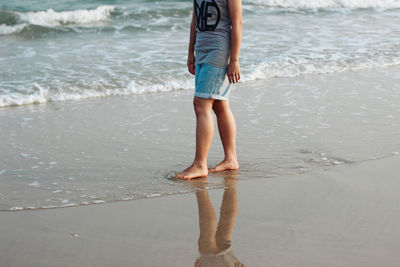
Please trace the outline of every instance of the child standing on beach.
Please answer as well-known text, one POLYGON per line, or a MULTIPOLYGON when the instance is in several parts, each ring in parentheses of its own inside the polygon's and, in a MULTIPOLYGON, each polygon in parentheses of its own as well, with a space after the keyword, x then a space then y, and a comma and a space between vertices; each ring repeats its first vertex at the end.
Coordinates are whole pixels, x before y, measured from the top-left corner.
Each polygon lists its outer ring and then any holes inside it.
POLYGON ((239 58, 242 30, 242 5, 241 0, 194 0, 194 9, 190 31, 190 38, 187 65, 189 72, 195 76, 195 91, 193 103, 196 116, 196 151, 193 163, 181 173, 175 174, 174 178, 189 179, 208 175, 208 171, 218 171, 239 169, 236 152, 236 123, 228 103, 231 86, 240 80, 240 73, 239 58), (225 155, 224 160, 209 170, 207 166, 207 158, 214 131, 214 122, 212 116, 212 109, 216 115, 219 132, 225 155))

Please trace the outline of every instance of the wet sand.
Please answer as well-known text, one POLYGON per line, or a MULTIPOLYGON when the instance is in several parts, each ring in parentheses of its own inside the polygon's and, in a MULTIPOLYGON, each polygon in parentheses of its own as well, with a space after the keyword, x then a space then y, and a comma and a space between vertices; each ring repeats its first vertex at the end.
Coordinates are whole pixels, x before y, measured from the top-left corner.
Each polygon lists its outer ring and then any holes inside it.
MULTIPOLYGON (((400 222, 399 194, 400 150, 400 107, 400 72, 398 67, 322 75, 309 75, 293 78, 283 78, 239 84, 232 94, 231 103, 238 124, 238 154, 241 167, 239 173, 210 174, 207 180, 185 182, 168 179, 168 174, 181 170, 191 163, 194 150, 194 118, 191 101, 192 91, 183 91, 67 102, 57 102, 0 109, 1 128, 0 161, 0 266, 34 267, 61 266, 194 266, 196 261, 237 260, 248 266, 351 267, 399 266, 400 222), (7 211, 13 207, 21 207, 25 211, 7 211), (45 209, 63 206, 75 205, 76 207, 45 209), (198 242, 200 231, 203 238, 198 242)), ((222 158, 222 149, 216 132, 209 156, 209 165, 217 163, 222 158)))
MULTIPOLYGON (((400 170, 400 156, 393 156, 384 159, 344 165, 311 174, 281 176, 277 178, 233 181, 242 174, 224 173, 220 175, 231 182, 223 189, 208 190, 199 188, 206 186, 206 181, 196 183, 197 193, 193 193, 116 203, 49 210, 13 212, 2 212, 0 218, 0 266, 193 266, 199 255, 197 242, 199 237, 199 208, 205 208, 196 203, 196 194, 208 194, 218 217, 224 191, 234 189, 238 205, 238 216, 233 219, 232 249, 235 256, 246 266, 330 266, 334 267, 375 266, 395 267, 400 265, 398 251, 400 240, 400 209, 398 205, 400 201, 398 174, 400 170)), ((236 204, 225 199, 227 208, 236 204)))

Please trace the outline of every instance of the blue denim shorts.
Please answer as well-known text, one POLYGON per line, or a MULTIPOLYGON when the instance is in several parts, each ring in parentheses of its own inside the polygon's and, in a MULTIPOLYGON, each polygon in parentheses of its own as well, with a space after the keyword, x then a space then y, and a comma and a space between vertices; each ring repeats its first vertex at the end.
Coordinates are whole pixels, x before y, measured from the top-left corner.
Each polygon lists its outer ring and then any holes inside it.
POLYGON ((205 63, 195 64, 195 96, 200 98, 213 99, 228 101, 231 87, 229 81, 227 77, 227 68, 222 68, 205 63))

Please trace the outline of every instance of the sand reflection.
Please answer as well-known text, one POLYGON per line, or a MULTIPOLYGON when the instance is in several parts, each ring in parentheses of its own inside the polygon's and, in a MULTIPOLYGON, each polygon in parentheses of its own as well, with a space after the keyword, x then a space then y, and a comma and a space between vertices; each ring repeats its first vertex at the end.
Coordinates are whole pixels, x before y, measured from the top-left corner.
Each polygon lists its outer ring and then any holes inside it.
POLYGON ((207 183, 205 182, 202 187, 196 192, 199 214, 199 219, 200 235, 198 241, 198 245, 200 256, 195 263, 196 267, 202 266, 203 267, 240 267, 244 266, 233 253, 232 246, 232 234, 238 212, 237 189, 236 190, 237 176, 237 171, 223 173, 224 179, 225 189, 220 209, 220 217, 218 223, 215 211, 210 200, 208 190, 205 188, 207 183))

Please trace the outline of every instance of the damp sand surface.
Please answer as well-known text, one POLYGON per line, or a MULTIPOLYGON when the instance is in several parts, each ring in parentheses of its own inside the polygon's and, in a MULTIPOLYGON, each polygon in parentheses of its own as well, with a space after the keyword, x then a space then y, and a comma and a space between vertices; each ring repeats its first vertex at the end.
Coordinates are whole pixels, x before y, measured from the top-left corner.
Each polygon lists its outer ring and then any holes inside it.
POLYGON ((236 180, 240 178, 250 178, 244 173, 222 173, 218 176, 227 182, 225 189, 207 190, 207 185, 213 178, 199 180, 195 183, 187 182, 197 190, 193 193, 132 201, 61 209, 13 212, 2 212, 0 218, 0 238, 0 266, 36 267, 57 266, 191 266, 201 257, 198 248, 199 229, 215 223, 211 210, 206 211, 211 203, 217 218, 221 218, 220 209, 229 215, 233 228, 229 244, 233 255, 246 266, 354 267, 359 266, 374 267, 380 265, 390 267, 399 266, 398 246, 400 239, 398 223, 400 216, 398 186, 398 177, 400 162, 399 155, 388 158, 339 166, 323 171, 298 175, 288 175, 267 179, 236 180))

